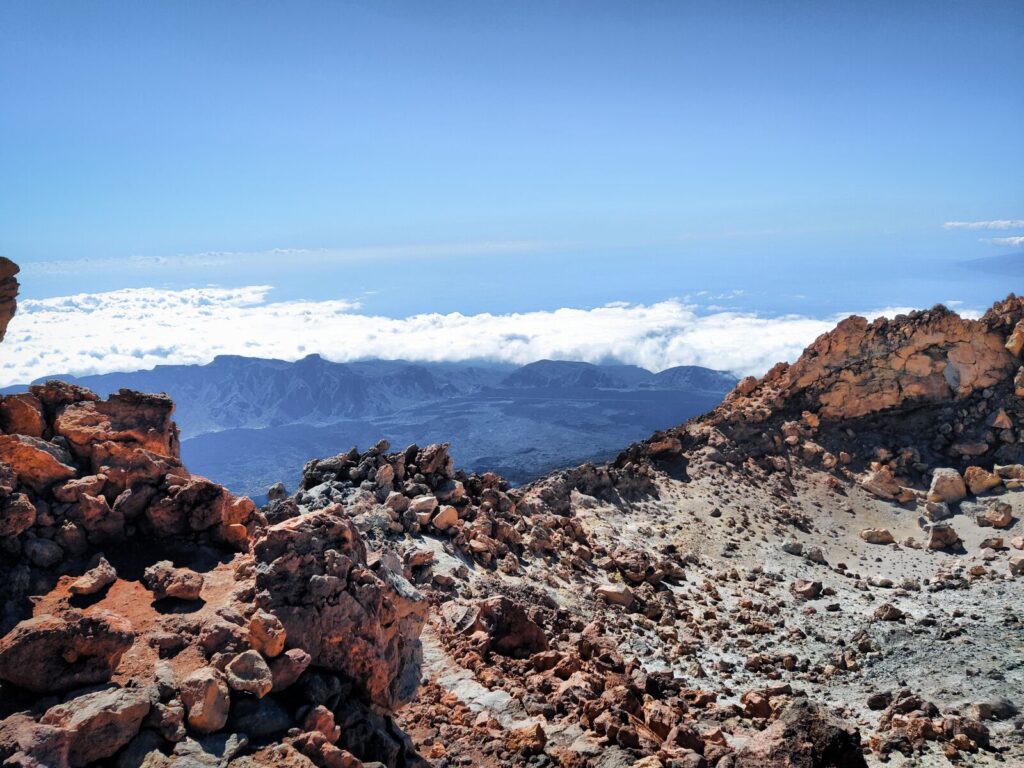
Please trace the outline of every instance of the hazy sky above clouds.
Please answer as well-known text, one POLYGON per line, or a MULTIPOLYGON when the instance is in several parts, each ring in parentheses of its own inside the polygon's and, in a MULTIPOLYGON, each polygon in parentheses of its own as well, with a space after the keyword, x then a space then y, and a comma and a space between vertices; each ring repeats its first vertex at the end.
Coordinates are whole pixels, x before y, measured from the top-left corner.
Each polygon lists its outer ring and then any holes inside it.
POLYGON ((1024 285, 1024 55, 1024 5, 1017 2, 811 3, 419 2, 10 2, 0 5, 0 252, 23 265, 23 296, 31 301, 75 296, 53 304, 27 304, 0 356, 4 379, 53 365, 141 367, 160 360, 198 362, 216 351, 299 356, 314 328, 308 313, 328 313, 319 344, 339 359, 386 353, 385 338, 404 354, 575 355, 583 360, 628 355, 655 366, 691 361, 748 372, 807 343, 838 314, 948 302, 975 310, 1024 285), (536 341, 510 353, 502 339, 518 321, 536 341), (743 351, 742 315, 771 343, 743 351), (253 319, 269 315, 288 331, 278 337, 253 319), (71 327, 91 318, 105 321, 85 336, 71 327), (119 315, 111 296, 130 303, 119 315))

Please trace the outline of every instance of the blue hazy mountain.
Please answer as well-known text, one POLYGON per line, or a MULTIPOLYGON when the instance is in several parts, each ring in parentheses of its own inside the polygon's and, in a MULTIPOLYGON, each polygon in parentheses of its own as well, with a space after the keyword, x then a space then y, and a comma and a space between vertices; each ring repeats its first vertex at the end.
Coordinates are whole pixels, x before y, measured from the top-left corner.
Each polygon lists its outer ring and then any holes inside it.
POLYGON ((560 466, 610 458, 623 446, 713 408, 737 381, 731 374, 695 366, 672 368, 656 374, 635 366, 544 360, 521 366, 483 362, 437 363, 373 360, 335 364, 314 354, 295 362, 221 355, 207 365, 170 365, 142 371, 76 377, 60 376, 105 396, 122 388, 168 393, 177 404, 175 417, 181 431, 183 458, 191 469, 244 494, 261 497, 271 483, 281 480, 293 488, 307 459, 341 452, 355 445, 366 447, 383 437, 399 448, 411 443, 450 442, 458 464, 469 469, 499 471, 514 482, 523 482, 560 466))

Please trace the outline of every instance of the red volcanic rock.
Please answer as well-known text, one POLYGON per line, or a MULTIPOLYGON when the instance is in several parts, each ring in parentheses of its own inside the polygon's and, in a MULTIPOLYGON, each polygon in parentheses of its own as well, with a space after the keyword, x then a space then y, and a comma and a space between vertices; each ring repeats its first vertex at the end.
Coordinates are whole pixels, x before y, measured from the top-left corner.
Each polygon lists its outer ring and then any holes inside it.
POLYGON ((106 400, 83 401, 66 406, 54 421, 54 431, 67 439, 73 452, 82 459, 90 457, 92 444, 108 441, 135 446, 159 455, 177 458, 179 454, 178 431, 171 418, 175 406, 168 396, 160 394, 144 394, 123 389, 106 400))
POLYGON ((21 483, 38 493, 42 493, 56 483, 69 479, 76 474, 76 469, 71 465, 72 459, 68 454, 56 445, 37 438, 19 435, 0 435, 0 461, 11 467, 21 483))
POLYGON ((112 486, 121 490, 135 487, 139 484, 159 485, 168 474, 188 475, 176 458, 164 456, 130 445, 107 441, 91 445, 91 468, 93 472, 106 475, 112 486))
POLYGON ((152 592, 155 599, 159 600, 167 597, 185 600, 198 600, 204 584, 204 576, 186 568, 175 568, 171 561, 160 561, 145 569, 143 576, 143 581, 152 592))
POLYGON ((20 434, 32 437, 43 437, 46 427, 42 404, 34 395, 26 393, 0 397, 0 432, 7 434, 20 434))
POLYGON ((99 400, 99 396, 86 388, 81 386, 57 380, 48 380, 44 384, 30 386, 28 391, 42 403, 47 419, 51 421, 61 409, 74 403, 99 400))
POLYGON ((28 690, 40 693, 56 692, 107 681, 111 676, 122 656, 133 644, 135 637, 131 624, 122 617, 107 611, 99 610, 84 614, 72 610, 61 616, 43 615, 22 622, 0 640, 0 678, 28 690))
POLYGON ((34 506, 25 494, 18 493, 10 495, 0 493, 0 538, 18 535, 31 527, 36 522, 36 510, 34 506))
POLYGON ((230 705, 230 692, 220 673, 209 667, 204 667, 192 673, 181 683, 181 698, 187 712, 189 726, 201 733, 211 733, 220 729, 226 724, 230 705))
POLYGON ((256 563, 256 588, 263 594, 260 607, 276 615, 285 628, 289 644, 310 653, 314 665, 344 673, 377 705, 392 710, 409 699, 418 685, 421 654, 419 635, 427 616, 428 604, 404 579, 381 566, 376 572, 366 566, 366 548, 357 530, 342 508, 335 506, 284 521, 261 532, 252 548, 256 563))
POLYGON ((1005 381, 1021 365, 1006 344, 1016 324, 1024 318, 1024 300, 1013 296, 994 306, 981 320, 966 320, 942 306, 890 319, 881 318, 869 323, 865 318, 854 316, 840 322, 835 329, 819 337, 792 365, 780 363, 760 380, 744 379, 717 412, 718 418, 743 412, 745 420, 762 421, 782 404, 799 404, 817 419, 853 419, 911 403, 953 401, 1005 381))
POLYGON ((17 305, 16 300, 19 284, 15 277, 19 271, 18 265, 4 257, 0 257, 0 341, 3 341, 9 322, 15 314, 17 305))
POLYGON ((944 308, 938 308, 891 320, 881 319, 871 323, 860 317, 851 317, 843 321, 832 331, 820 337, 781 377, 780 388, 790 394, 800 392, 817 403, 819 416, 826 418, 852 418, 896 406, 907 400, 939 400, 956 398, 998 383, 1016 367, 1001 334, 991 331, 985 322, 964 319, 944 308))

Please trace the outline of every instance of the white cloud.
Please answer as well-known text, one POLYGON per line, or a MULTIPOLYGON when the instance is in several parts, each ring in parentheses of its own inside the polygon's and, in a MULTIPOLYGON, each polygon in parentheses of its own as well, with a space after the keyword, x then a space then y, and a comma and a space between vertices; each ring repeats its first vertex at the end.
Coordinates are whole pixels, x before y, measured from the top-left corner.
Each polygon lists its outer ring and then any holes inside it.
POLYGON ((943 228, 948 229, 962 229, 977 230, 981 229, 992 230, 999 230, 1024 228, 1024 220, 990 220, 986 221, 948 221, 943 224, 943 228))
POLYGON ((522 364, 544 358, 599 362, 613 360, 636 364, 655 371, 682 364, 695 364, 747 374, 761 374, 778 361, 795 359, 806 345, 835 324, 837 317, 821 319, 792 315, 772 318, 732 310, 700 314, 695 305, 672 300, 646 305, 616 303, 593 309, 572 308, 500 315, 422 314, 398 319, 358 313, 358 305, 347 301, 270 301, 269 286, 254 285, 234 289, 207 288, 176 291, 146 288, 20 302, 0 354, 0 384, 22 383, 45 375, 97 373, 143 369, 160 364, 202 364, 223 353, 294 360, 314 352, 335 361, 375 358, 439 361, 490 359, 522 364))
POLYGON ((1024 247, 1024 236, 1010 236, 1008 237, 986 238, 982 239, 982 242, 984 242, 999 246, 1018 247, 1024 247))

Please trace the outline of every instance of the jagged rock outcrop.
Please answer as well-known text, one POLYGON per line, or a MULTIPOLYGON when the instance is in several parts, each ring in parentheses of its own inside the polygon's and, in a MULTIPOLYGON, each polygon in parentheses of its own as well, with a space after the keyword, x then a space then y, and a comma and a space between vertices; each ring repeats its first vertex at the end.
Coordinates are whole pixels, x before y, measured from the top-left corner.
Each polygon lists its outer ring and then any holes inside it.
POLYGON ((409 700, 419 684, 421 654, 419 636, 427 615, 427 603, 405 580, 378 561, 377 569, 367 567, 367 552, 359 532, 340 506, 334 506, 284 521, 263 531, 252 548, 256 566, 255 584, 260 607, 278 618, 291 644, 309 653, 314 665, 343 673, 371 702, 385 710, 392 710, 409 700))
POLYGON ((852 316, 818 339, 791 365, 779 364, 759 382, 744 380, 729 399, 733 407, 753 409, 755 402, 772 409, 783 403, 805 409, 823 419, 854 419, 880 411, 918 403, 960 399, 1005 380, 1020 367, 1020 350, 1007 338, 1024 318, 1024 301, 1012 295, 995 306, 980 320, 967 320, 942 306, 890 319, 882 318, 870 323, 863 317, 852 316))

